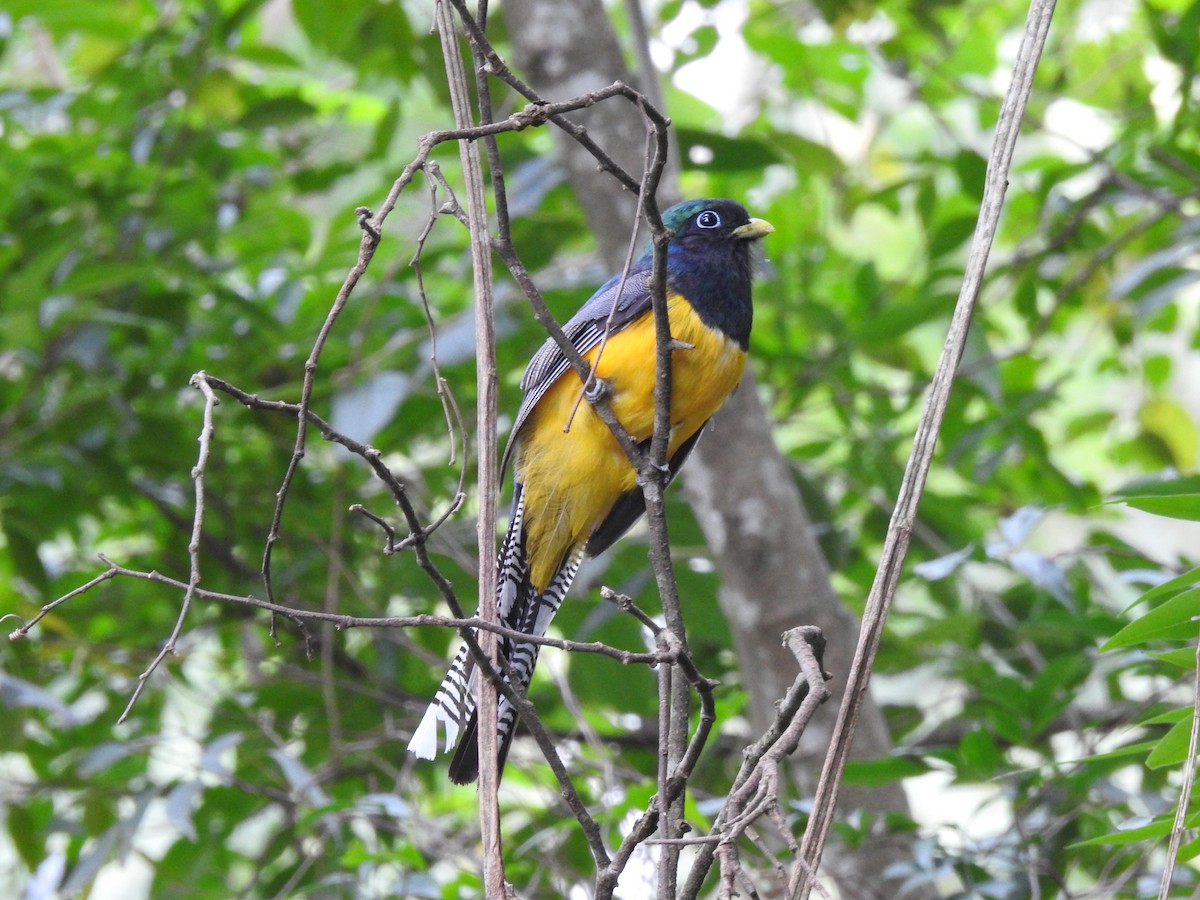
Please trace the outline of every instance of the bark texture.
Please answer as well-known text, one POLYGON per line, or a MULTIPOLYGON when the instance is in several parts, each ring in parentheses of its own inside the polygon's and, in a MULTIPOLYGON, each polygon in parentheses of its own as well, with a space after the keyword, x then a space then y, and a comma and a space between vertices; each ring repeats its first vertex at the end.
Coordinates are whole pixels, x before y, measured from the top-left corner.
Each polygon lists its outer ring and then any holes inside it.
MULTIPOLYGON (((778 450, 751 371, 707 429, 684 469, 683 484, 722 577, 719 602, 728 619, 750 699, 752 722, 761 734, 774 718, 775 706, 796 676, 796 660, 780 643, 783 631, 806 623, 821 627, 828 641, 825 666, 834 672, 833 697, 809 730, 790 769, 804 796, 815 786, 858 635, 859 622, 832 590, 829 570, 785 459, 778 450)), ((638 85, 629 73, 606 11, 599 0, 509 0, 503 6, 517 71, 548 100, 561 99, 621 80, 638 85)), ((556 135, 559 159, 595 233, 603 256, 615 272, 625 257, 637 199, 619 188, 611 177, 597 172, 594 160, 577 145, 556 135)), ((890 863, 912 859, 908 848, 876 840, 856 849, 852 855, 826 854, 826 864, 849 897, 897 897, 896 884, 880 876, 890 863)), ((576 117, 615 159, 636 173, 641 171, 646 132, 637 112, 625 103, 604 103, 576 117)), ((907 799, 899 784, 866 790, 843 788, 842 809, 908 813, 907 799)), ((893 748, 880 709, 868 701, 856 738, 857 753, 867 758, 885 755, 893 748)), ((669 171, 658 194, 662 209, 679 197, 676 183, 669 171)))
MULTIPOLYGON (((526 81, 549 100, 573 97, 605 86, 619 80, 638 87, 627 67, 606 9, 598 0, 563 2, 556 0, 520 0, 503 4, 503 12, 514 51, 513 62, 526 81)), ((555 133, 558 159, 598 239, 601 254, 614 271, 619 269, 625 257, 631 228, 636 212, 636 197, 620 188, 609 174, 598 171, 595 159, 575 142, 555 133)), ((588 129, 589 134, 625 169, 635 174, 641 171, 646 152, 646 131, 639 112, 626 102, 603 103, 570 118, 588 129)), ((673 189, 665 182, 660 198, 673 197, 673 189)))

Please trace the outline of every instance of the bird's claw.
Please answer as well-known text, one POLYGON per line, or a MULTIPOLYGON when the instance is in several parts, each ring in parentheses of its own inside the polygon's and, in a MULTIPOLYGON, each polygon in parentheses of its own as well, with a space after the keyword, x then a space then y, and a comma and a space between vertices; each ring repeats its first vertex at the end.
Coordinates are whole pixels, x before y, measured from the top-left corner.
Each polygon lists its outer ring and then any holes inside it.
POLYGON ((611 385, 607 380, 597 377, 593 377, 584 388, 584 396, 587 401, 594 404, 609 396, 611 392, 611 385))
POLYGON ((637 478, 637 482, 640 486, 644 486, 648 481, 647 475, 651 471, 658 476, 662 476, 664 485, 669 482, 671 477, 671 471, 668 463, 657 463, 650 460, 646 460, 643 469, 639 474, 637 478))

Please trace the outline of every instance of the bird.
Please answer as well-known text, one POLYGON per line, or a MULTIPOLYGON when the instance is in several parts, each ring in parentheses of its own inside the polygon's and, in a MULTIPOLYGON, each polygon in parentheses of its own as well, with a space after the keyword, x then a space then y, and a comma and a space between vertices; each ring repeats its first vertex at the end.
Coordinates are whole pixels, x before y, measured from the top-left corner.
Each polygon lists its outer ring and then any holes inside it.
MULTIPOLYGON (((638 520, 646 509, 636 470, 612 432, 588 402, 578 403, 583 384, 556 342, 549 338, 531 359, 520 384, 523 395, 501 464, 502 474, 512 464, 514 486, 509 525, 498 556, 497 608, 500 623, 518 633, 544 636, 583 559, 604 552, 638 520)), ((745 368, 753 314, 751 288, 757 257, 752 245, 775 229, 768 221, 751 217, 741 204, 731 199, 692 199, 670 206, 661 217, 671 234, 666 251, 666 299, 672 340, 670 431, 666 456, 668 481, 676 475, 709 420, 738 385, 745 368)), ((628 269, 605 282, 563 327, 563 332, 605 387, 611 411, 635 442, 647 447, 654 432, 656 341, 651 297, 652 245, 628 269)), ((477 668, 466 643, 462 645, 407 747, 417 758, 432 759, 437 753, 439 725, 445 728, 445 752, 458 745, 448 772, 454 784, 472 783, 479 775, 476 697, 477 668)), ((540 645, 501 635, 497 644, 505 679, 521 696, 529 688, 540 645)), ((502 771, 515 730, 517 709, 501 694, 497 717, 499 766, 502 771)))

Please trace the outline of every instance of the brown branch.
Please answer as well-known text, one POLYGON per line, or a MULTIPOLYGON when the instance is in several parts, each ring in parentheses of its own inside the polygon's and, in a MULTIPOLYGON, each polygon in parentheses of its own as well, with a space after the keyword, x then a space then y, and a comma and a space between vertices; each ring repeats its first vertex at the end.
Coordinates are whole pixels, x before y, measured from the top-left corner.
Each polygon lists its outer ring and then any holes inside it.
MULTIPOLYGON (((297 409, 297 434, 290 460, 279 489, 262 559, 261 572, 268 599, 274 599, 271 565, 273 548, 280 538, 283 513, 292 483, 306 450, 309 409, 321 352, 337 320, 373 257, 381 239, 383 222, 394 208, 399 196, 411 181, 417 170, 423 168, 435 146, 448 141, 469 142, 500 133, 519 131, 551 121, 558 122, 564 113, 586 108, 614 96, 641 97, 627 86, 618 82, 608 87, 557 103, 534 102, 501 122, 429 132, 418 141, 418 152, 394 183, 378 213, 372 217, 368 208, 360 207, 355 212, 362 233, 358 257, 339 290, 305 362, 300 402, 297 409)), ((461 3, 452 1, 470 30, 477 27, 461 3)))
MULTIPOLYGON (((360 628, 398 628, 421 627, 455 628, 461 631, 484 630, 509 639, 517 639, 569 652, 591 653, 607 656, 624 665, 657 665, 676 662, 671 652, 639 652, 627 650, 597 641, 583 642, 546 636, 529 635, 500 624, 487 622, 482 617, 448 616, 429 614, 381 617, 356 616, 319 610, 311 610, 275 603, 250 595, 235 595, 197 587, 193 592, 193 599, 258 609, 287 618, 298 625, 304 621, 327 622, 337 630, 360 628)), ((87 593, 107 581, 120 577, 142 580, 181 590, 189 588, 187 583, 152 570, 139 570, 120 565, 103 554, 96 554, 107 569, 82 586, 42 607, 36 615, 8 635, 10 640, 22 640, 48 615, 70 600, 87 593)))
MULTIPOLYGON (((654 196, 667 160, 667 119, 640 94, 622 86, 621 94, 631 100, 643 113, 648 125, 647 161, 638 188, 639 204, 650 224, 655 248, 655 261, 652 273, 652 294, 658 339, 655 430, 650 454, 638 447, 611 411, 605 391, 586 392, 591 379, 591 368, 583 361, 547 311, 523 268, 519 267, 509 240, 497 241, 497 248, 534 307, 535 313, 572 364, 596 413, 608 426, 637 470, 646 496, 651 533, 651 555, 665 608, 679 609, 677 588, 671 566, 662 495, 667 477, 665 454, 669 432, 670 361, 673 348, 666 313, 665 286, 665 254, 670 235, 663 226, 654 196), (657 463, 652 453, 657 443, 657 463)), ((676 690, 673 695, 683 701, 674 708, 676 743, 672 759, 677 776, 670 785, 660 784, 660 795, 674 799, 682 794, 688 711, 686 690, 676 690)), ((473 27, 459 0, 452 0, 463 16, 469 38, 488 62, 490 71, 529 98, 537 96, 508 70, 478 29, 473 27)), ((689 747, 687 772, 699 754, 716 714, 711 714, 711 686, 701 724, 689 747)), ((617 174, 615 163, 595 150, 582 133, 555 119, 551 120, 591 150, 606 171, 612 171, 628 187, 628 180, 617 174)), ((610 893, 629 853, 618 852, 611 865, 598 874, 598 886, 604 883, 610 893)), ((622 845, 628 852, 650 833, 636 828, 622 845)), ((673 633, 684 635, 682 617, 676 613, 667 619, 673 633)), ((649 812, 640 821, 653 827, 658 817, 649 812)), ((696 673, 698 683, 708 683, 696 673)))
POLYGON ((442 405, 450 441, 450 455, 449 464, 454 465, 457 456, 461 461, 459 485, 455 495, 464 496, 467 470, 466 445, 467 439, 462 417, 448 383, 441 373, 437 347, 437 331, 424 282, 424 273, 421 258, 425 243, 432 231, 438 218, 443 214, 460 215, 461 210, 452 190, 436 163, 430 159, 425 167, 430 194, 431 213, 416 240, 416 247, 409 264, 413 270, 417 281, 417 290, 425 318, 430 341, 429 359, 435 381, 436 389, 442 405), (439 209, 438 204, 438 188, 439 184, 450 199, 439 209), (461 452, 456 452, 454 437, 456 426, 461 439, 461 452))
MULTIPOLYGON (((338 431, 310 408, 306 413, 306 420, 317 429, 325 440, 338 444, 367 463, 379 479, 387 486, 400 509, 410 530, 409 536, 393 547, 393 551, 409 545, 413 548, 418 564, 435 585, 452 610, 462 613, 452 586, 428 555, 426 543, 431 532, 459 507, 464 500, 461 492, 453 498, 447 510, 430 525, 423 525, 405 487, 384 463, 379 450, 357 441, 338 431)), ((203 379, 216 390, 226 394, 250 409, 286 415, 298 415, 301 406, 283 401, 265 400, 216 377, 200 372, 194 377, 203 379)))
POLYGON ((121 574, 115 568, 111 567, 89 581, 66 594, 43 606, 39 611, 30 621, 26 622, 15 614, 6 614, 4 618, 11 616, 18 619, 22 624, 8 635, 10 642, 25 638, 32 629, 44 618, 59 607, 78 596, 89 593, 93 588, 121 574))
MULTIPOLYGON (((622 93, 640 109, 647 124, 647 156, 638 190, 639 204, 651 226, 655 256, 651 285, 658 351, 656 355, 655 426, 649 453, 638 447, 612 413, 605 390, 588 390, 594 383, 592 373, 549 314, 512 247, 505 219, 498 213, 501 233, 493 245, 525 292, 539 319, 576 370, 584 393, 600 418, 605 421, 636 469, 646 497, 651 534, 651 554, 671 636, 680 646, 679 660, 688 659, 677 586, 671 564, 663 498, 668 472, 665 461, 669 433, 670 367, 675 344, 671 339, 666 307, 665 254, 670 235, 663 226, 654 197, 668 158, 667 121, 641 94, 626 89, 622 93)), ((672 693, 670 727, 661 732, 669 765, 662 768, 663 779, 672 771, 670 783, 660 782, 659 797, 681 798, 684 785, 716 718, 710 684, 692 667, 676 680, 672 693), (687 736, 689 711, 687 680, 699 688, 703 708, 699 728, 689 743, 687 736)), ((536 103, 542 99, 515 77, 492 48, 460 0, 452 0, 482 67, 536 103)), ((602 168, 612 172, 616 167, 583 138, 583 133, 552 117, 552 121, 593 151, 602 168)), ((661 870, 660 894, 673 893, 675 860, 670 851, 661 870)), ((609 891, 627 856, 620 852, 598 881, 608 879, 609 891)), ((622 845, 629 850, 650 833, 635 829, 622 845)), ((649 812, 640 821, 653 827, 658 814, 649 812)), ((628 188, 629 180, 614 172, 628 188)), ((677 816, 681 816, 682 806, 676 804, 677 816)))
MULTIPOLYGON (((650 535, 649 554, 660 596, 663 618, 669 631, 686 651, 687 645, 686 630, 671 556, 664 495, 670 477, 666 459, 671 429, 670 413, 674 343, 670 329, 666 295, 667 246, 672 235, 664 227, 652 195, 648 198, 643 192, 638 201, 645 204, 652 231, 653 253, 650 287, 656 338, 654 404, 654 427, 649 449, 639 473, 647 514, 650 535)), ((666 757, 665 771, 678 768, 686 751, 691 705, 683 674, 672 671, 670 680, 669 711, 667 732, 660 734, 660 754, 666 757)), ((673 897, 676 892, 680 847, 670 845, 663 847, 659 862, 658 896, 673 897)), ((654 142, 647 147, 648 162, 645 184, 657 186, 667 160, 667 138, 665 130, 654 129, 654 142)), ((669 839, 681 833, 684 783, 666 809, 667 815, 658 821, 660 836, 669 839)), ((659 793, 668 794, 668 785, 660 780, 659 793)))
MULTIPOLYGON (((483 62, 481 68, 515 90, 536 106, 546 110, 545 119, 551 122, 587 150, 597 161, 599 169, 614 176, 626 190, 637 192, 640 187, 639 182, 593 141, 584 128, 571 122, 562 114, 573 110, 559 110, 552 107, 529 85, 516 76, 487 40, 479 23, 472 17, 463 0, 450 0, 461 18, 467 36, 483 62)), ((622 84, 621 94, 636 103, 646 100, 640 93, 622 84)))
MULTIPOLYGON (((702 677, 682 642, 635 605, 630 597, 602 587, 601 596, 618 604, 618 608, 635 616, 652 634, 673 666, 678 665, 688 682, 697 692, 701 700, 701 712, 695 733, 664 781, 660 773, 659 791, 649 808, 637 819, 613 857, 611 863, 597 872, 595 893, 598 898, 612 897, 620 875, 636 847, 650 838, 662 820, 661 811, 681 798, 716 719, 713 691, 717 683, 702 677)), ((669 848, 678 846, 680 842, 668 834, 655 841, 669 848)), ((660 701, 660 715, 663 707, 660 701)))
POLYGON ((834 814, 838 792, 884 624, 896 588, 955 373, 965 347, 968 329, 997 227, 1019 127, 1054 11, 1054 0, 1032 0, 1010 87, 1004 100, 989 161, 979 222, 972 242, 962 288, 905 473, 865 611, 858 647, 848 677, 844 703, 841 707, 796 866, 798 878, 791 896, 806 900, 811 891, 834 814))
MULTIPOLYGON (((559 112, 563 104, 549 104, 511 71, 491 45, 461 0, 450 0, 458 12, 477 58, 483 60, 479 67, 531 100, 531 107, 545 111, 546 118, 587 150, 596 160, 600 169, 611 174, 627 189, 637 192, 639 209, 644 211, 653 234, 662 235, 665 231, 654 198, 667 161, 667 132, 670 122, 643 94, 619 81, 585 96, 593 101, 573 108, 583 108, 613 97, 622 97, 639 109, 647 123, 650 144, 640 181, 636 180, 596 144, 582 127, 574 125, 559 112)), ((500 221, 500 234, 493 245, 530 302, 536 319, 546 330, 577 374, 585 390, 593 381, 589 365, 561 330, 513 249, 506 220, 500 221)), ((596 413, 608 427, 636 469, 641 470, 646 464, 646 455, 611 411, 606 391, 599 390, 586 395, 596 413)))
POLYGON ((117 720, 119 725, 126 720, 150 677, 167 655, 174 653, 178 639, 200 583, 200 547, 205 505, 204 480, 214 428, 213 419, 214 410, 219 401, 209 385, 202 379, 193 378, 192 384, 201 390, 205 398, 197 462, 190 473, 194 483, 194 508, 192 534, 188 545, 189 567, 189 579, 185 588, 179 615, 168 639, 149 665, 139 676, 135 687, 123 711, 117 720))
MULTIPOLYGON (((496 421, 497 415, 497 384, 494 307, 486 202, 479 148, 472 142, 457 143, 468 197, 467 214, 469 223, 474 293, 477 389, 476 432, 479 515, 477 519, 479 608, 483 619, 490 624, 498 621, 495 539, 498 486, 496 421)), ((497 685, 487 678, 478 680, 476 707, 479 754, 479 810, 484 856, 484 888, 487 898, 500 898, 507 895, 498 806, 499 765, 497 685)), ((444 0, 435 0, 435 18, 456 126, 467 127, 471 121, 470 96, 451 11, 444 0)), ((479 648, 494 668, 500 658, 494 633, 484 631, 478 635, 479 648)))
MULTIPOLYGON (((355 211, 362 232, 358 259, 338 292, 305 362, 300 401, 297 412, 297 432, 292 454, 277 494, 270 528, 265 543, 261 566, 261 573, 268 600, 275 600, 271 571, 271 564, 274 545, 280 540, 282 519, 288 495, 301 461, 305 455, 309 422, 307 416, 311 402, 320 356, 337 320, 349 299, 351 293, 372 258, 380 240, 379 225, 370 221, 369 211, 355 211)), ((272 617, 270 633, 276 640, 275 621, 272 617)))
POLYGON ((736 842, 759 815, 772 809, 771 799, 778 805, 778 771, 781 761, 793 752, 817 708, 828 699, 827 674, 824 670, 825 637, 819 628, 803 626, 784 632, 783 641, 799 663, 800 672, 779 704, 775 720, 758 740, 744 751, 742 765, 727 795, 726 803, 713 822, 712 835, 717 839, 702 846, 696 857, 684 886, 678 895, 681 900, 693 900, 698 897, 718 851, 722 850, 722 872, 729 871, 727 860, 736 861, 736 842))

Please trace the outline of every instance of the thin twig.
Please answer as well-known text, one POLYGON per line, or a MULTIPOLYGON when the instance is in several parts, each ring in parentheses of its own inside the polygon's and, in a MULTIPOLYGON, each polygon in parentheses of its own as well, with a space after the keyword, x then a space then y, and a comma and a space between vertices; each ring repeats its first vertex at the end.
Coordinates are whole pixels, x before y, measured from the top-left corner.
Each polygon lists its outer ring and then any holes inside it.
MULTIPOLYGON (((635 616, 654 636, 658 644, 669 648, 667 656, 671 665, 678 665, 701 699, 701 714, 692 738, 664 785, 660 783, 659 792, 669 805, 681 796, 716 720, 713 691, 717 683, 702 677, 684 646, 643 611, 639 609, 627 595, 619 594, 608 588, 601 588, 601 596, 617 604, 618 608, 635 616)), ((650 838, 658 827, 660 816, 658 804, 661 800, 656 796, 655 802, 636 820, 613 856, 611 863, 597 872, 596 896, 600 898, 611 897, 620 875, 636 847, 650 838)), ((677 842, 674 838, 667 836, 659 839, 667 848, 677 842)))
POLYGON ((119 725, 126 720, 150 677, 167 655, 175 652, 177 641, 201 580, 199 555, 205 506, 204 480, 214 428, 213 413, 219 401, 211 388, 203 378, 193 377, 191 384, 201 391, 205 398, 197 461, 191 474, 194 485, 194 511, 191 538, 188 545, 189 567, 189 579, 185 589, 179 615, 168 639, 146 669, 139 675, 136 685, 123 711, 117 720, 119 725))
MULTIPOLYGON (((300 400, 297 412, 297 431, 293 451, 277 494, 270 527, 265 543, 261 566, 261 575, 268 600, 275 601, 271 567, 273 548, 280 539, 282 519, 289 492, 306 450, 309 421, 307 416, 311 403, 320 356, 337 320, 349 299, 354 286, 362 276, 380 238, 378 223, 371 222, 369 214, 356 212, 361 232, 359 258, 339 290, 305 362, 300 400)), ((272 617, 270 631, 271 637, 277 641, 274 618, 272 617)))
POLYGON ((724 869, 729 870, 727 860, 736 861, 736 841, 760 813, 772 811, 764 796, 754 796, 765 779, 765 772, 772 767, 777 771, 779 762, 793 752, 815 711, 829 696, 825 683, 829 677, 824 670, 825 638, 819 628, 803 626, 784 633, 783 640, 798 661, 800 672, 779 704, 775 720, 759 739, 744 751, 742 765, 727 795, 726 803, 713 822, 712 833, 721 837, 719 842, 701 847, 678 898, 689 900, 698 897, 714 860, 719 854, 724 869))
POLYGON ((1196 773, 1198 744, 1200 744, 1200 639, 1198 639, 1195 655, 1196 665, 1193 682, 1192 715, 1188 752, 1183 768, 1183 780, 1180 787, 1178 803, 1167 848, 1167 857, 1163 870, 1158 895, 1159 900, 1167 900, 1169 895, 1180 847, 1186 824, 1196 773))
MULTIPOLYGON (((416 556, 418 564, 435 585, 452 610, 461 612, 453 587, 429 557, 426 546, 429 535, 463 503, 462 485, 445 512, 428 525, 423 524, 405 486, 386 465, 379 450, 361 443, 338 431, 309 408, 306 415, 307 421, 316 428, 325 440, 339 444, 351 453, 361 458, 371 467, 377 478, 387 486, 403 515, 410 532, 407 538, 393 546, 393 550, 411 546, 416 556)), ((205 379, 214 389, 226 394, 248 408, 291 416, 300 413, 299 405, 283 401, 267 400, 246 392, 223 380, 202 372, 195 377, 205 379)), ((457 410, 451 394, 452 409, 457 410)))
POLYGON ((9 641, 16 641, 27 637, 30 631, 43 619, 58 608, 76 597, 86 594, 99 585, 118 576, 121 572, 111 567, 89 581, 66 594, 43 606, 37 614, 27 622, 23 620, 21 626, 8 634, 9 641))
MULTIPOLYGON (((597 378, 596 370, 600 365, 612 331, 612 327, 621 306, 620 299, 623 295, 629 274, 635 258, 640 222, 642 217, 645 193, 640 190, 625 258, 615 294, 616 299, 605 322, 604 330, 592 361, 591 370, 588 377, 582 384, 574 404, 563 426, 564 433, 569 431, 575 415, 581 403, 595 391, 597 378)), ((652 139, 651 133, 647 132, 647 141, 652 139)), ((630 459, 636 465, 638 461, 630 459)))
POLYGON ((421 257, 425 244, 440 216, 444 213, 454 214, 461 211, 453 192, 435 161, 429 160, 425 167, 430 195, 431 212, 416 239, 414 252, 409 263, 416 277, 418 295, 425 318, 430 342, 429 360, 437 392, 442 405, 450 443, 449 465, 454 465, 457 459, 461 459, 459 493, 464 490, 467 466, 466 451, 466 435, 457 406, 446 379, 442 376, 438 359, 437 330, 425 286, 421 257), (450 199, 439 210, 438 199, 438 185, 446 191, 450 199), (462 444, 462 452, 458 454, 454 439, 457 424, 462 444))
MULTIPOLYGON (((498 621, 495 539, 498 485, 496 421, 497 417, 497 382, 494 309, 486 201, 479 147, 470 141, 457 143, 467 192, 474 293, 477 390, 476 431, 478 520, 478 597, 482 618, 490 624, 498 621)), ((479 751, 479 807, 484 859, 484 891, 488 898, 503 898, 506 894, 498 799, 498 687, 488 679, 479 678, 476 703, 479 751)), ((456 127, 469 127, 472 118, 470 96, 451 11, 445 0, 435 0, 435 16, 456 127)), ((495 633, 484 631, 478 635, 480 649, 494 668, 499 658, 495 633)))
MULTIPOLYGON (((298 624, 302 621, 328 622, 338 631, 359 628, 399 628, 422 627, 454 628, 463 631, 486 630, 504 638, 517 639, 568 652, 578 652, 604 655, 624 665, 645 665, 653 667, 674 662, 672 653, 632 651, 599 642, 584 642, 546 636, 529 635, 498 623, 488 623, 480 617, 446 616, 431 614, 380 617, 358 616, 281 605, 250 595, 235 595, 196 587, 193 593, 194 599, 258 609, 288 618, 298 624)), ((84 595, 105 582, 117 578, 128 578, 147 581, 179 590, 187 590, 187 582, 172 578, 154 570, 139 570, 120 565, 103 554, 96 554, 107 569, 87 583, 42 608, 36 615, 9 634, 10 640, 23 640, 45 617, 71 599, 84 595)))
MULTIPOLYGON (((649 552, 661 601, 665 624, 686 655, 687 647, 686 630, 671 556, 664 495, 669 476, 667 457, 671 428, 672 364, 675 348, 670 328, 666 280, 667 247, 672 235, 663 225, 654 196, 668 158, 667 130, 654 119, 654 112, 647 103, 641 105, 648 131, 645 174, 639 199, 651 228, 653 255, 650 290, 656 340, 654 402, 654 426, 648 452, 639 471, 650 533, 649 552)), ((670 770, 678 771, 687 750, 691 703, 684 673, 673 671, 670 681, 670 713, 667 733, 660 736, 665 746, 670 770)), ((659 867, 659 896, 672 897, 676 893, 679 847, 663 847, 659 867)), ((683 817, 683 785, 669 807, 667 818, 659 821, 660 837, 677 837, 683 817)), ((667 784, 659 783, 659 794, 667 794, 667 784)), ((696 734, 708 735, 706 728, 696 734)))

